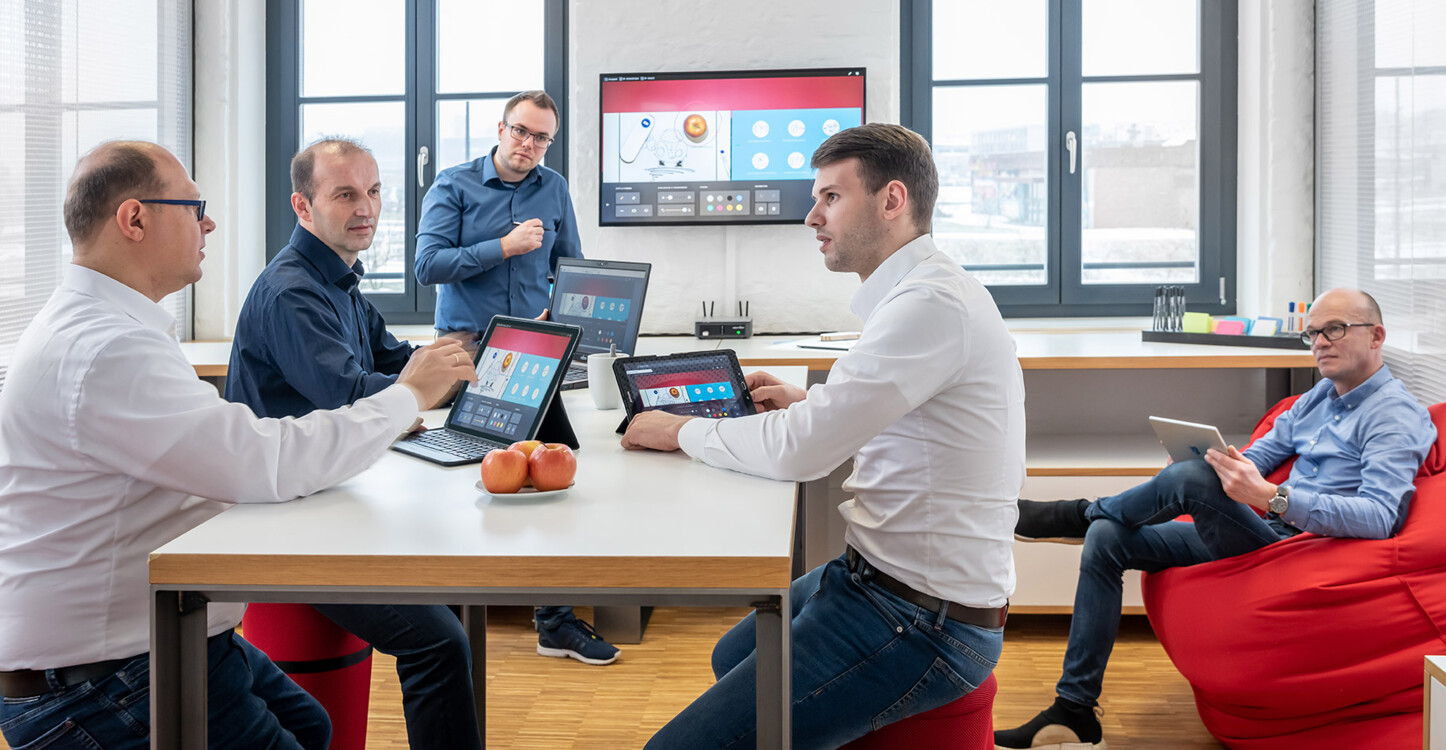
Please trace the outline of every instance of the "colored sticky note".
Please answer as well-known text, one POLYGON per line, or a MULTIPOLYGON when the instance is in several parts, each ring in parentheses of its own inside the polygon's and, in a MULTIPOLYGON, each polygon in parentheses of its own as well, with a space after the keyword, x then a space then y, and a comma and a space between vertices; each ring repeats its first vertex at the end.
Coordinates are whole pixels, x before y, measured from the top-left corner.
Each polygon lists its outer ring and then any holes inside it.
POLYGON ((1215 333, 1225 335, 1244 335, 1244 322, 1237 320, 1219 320, 1215 327, 1215 333))
POLYGON ((1212 329, 1212 316, 1206 313, 1190 312, 1185 312, 1183 316, 1183 331, 1189 333, 1210 333, 1212 329))
POLYGON ((1264 336, 1272 336, 1277 334, 1280 330, 1282 320, 1278 318, 1266 317, 1258 317, 1255 322, 1250 331, 1251 335, 1264 336))

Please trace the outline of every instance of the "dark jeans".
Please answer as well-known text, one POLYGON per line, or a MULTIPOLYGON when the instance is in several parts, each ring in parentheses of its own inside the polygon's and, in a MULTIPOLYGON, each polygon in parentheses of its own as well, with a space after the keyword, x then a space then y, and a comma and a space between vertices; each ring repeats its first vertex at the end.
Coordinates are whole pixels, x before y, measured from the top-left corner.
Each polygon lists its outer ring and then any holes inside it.
MULTIPOLYGON (((230 631, 208 639, 208 746, 213 750, 324 750, 331 740, 331 724, 320 704, 280 671, 265 655, 230 631)), ((13 750, 48 749, 125 750, 149 748, 149 654, 139 655, 111 675, 38 696, 4 700, 0 708, 0 729, 13 750)))
MULTIPOLYGON (((848 570, 842 557, 819 567, 793 583, 790 594, 791 620, 792 734, 794 748, 834 748, 885 725, 952 702, 975 689, 990 675, 1001 651, 1003 632, 955 622, 904 600, 848 570)), ((649 749, 753 748, 756 744, 755 615, 749 615, 720 639, 711 657, 717 682, 663 728, 646 744, 649 749)))
POLYGON ((575 619, 572 606, 540 606, 535 608, 534 614, 539 632, 553 630, 575 619))
POLYGON ((1056 694, 1082 705, 1095 705, 1101 692, 1105 668, 1118 631, 1125 569, 1153 572, 1245 554, 1297 533, 1281 522, 1261 519, 1250 506, 1235 502, 1226 495, 1213 469, 1201 459, 1173 463, 1150 481, 1119 494, 1092 502, 1086 514, 1091 521, 1085 539, 1063 672, 1056 694), (1192 515, 1194 523, 1171 521, 1182 513, 1192 515))
POLYGON ((413 748, 481 748, 473 692, 471 651, 466 633, 457 617, 448 607, 440 605, 384 605, 318 604, 313 606, 325 616, 382 652, 396 658, 396 667, 400 681, 409 745, 413 748))

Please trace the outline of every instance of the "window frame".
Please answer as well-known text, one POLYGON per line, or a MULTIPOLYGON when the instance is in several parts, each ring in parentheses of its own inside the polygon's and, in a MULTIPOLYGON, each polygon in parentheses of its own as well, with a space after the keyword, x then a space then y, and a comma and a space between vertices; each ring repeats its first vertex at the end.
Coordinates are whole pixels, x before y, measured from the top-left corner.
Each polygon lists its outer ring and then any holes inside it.
MULTIPOLYGON (((436 176, 436 107, 440 101, 485 98, 508 98, 519 91, 435 93, 436 64, 418 64, 436 60, 437 42, 435 35, 437 0, 406 0, 405 79, 407 86, 403 96, 406 124, 404 169, 406 217, 403 294, 366 293, 390 324, 430 324, 434 321, 435 287, 416 284, 414 273, 417 227, 420 220, 422 199, 436 176), (428 148, 429 158, 419 176, 416 156, 422 146, 428 148)), ((302 97, 300 93, 301 3, 290 0, 267 0, 267 50, 266 95, 268 118, 265 163, 265 256, 268 263, 287 244, 297 221, 290 204, 289 163, 299 147, 301 108, 302 104, 398 101, 397 95, 367 96, 302 97)), ((560 127, 555 142, 549 149, 544 164, 568 177, 568 77, 566 55, 568 32, 567 0, 544 0, 543 89, 556 93, 560 127)))
POLYGON ((1081 284, 1081 229, 1079 219, 1081 208, 1081 174, 1064 174, 1064 132, 1081 133, 1084 83, 1199 80, 1199 283, 1184 285, 1191 310, 1225 315, 1236 311, 1236 196, 1238 24, 1237 0, 1200 0, 1200 73, 1177 75, 1082 76, 1082 0, 1048 0, 1048 69, 1046 77, 937 81, 933 80, 933 0, 901 0, 900 121, 932 142, 933 98, 935 87, 1035 84, 1048 85, 1047 136, 1049 144, 1046 175, 1050 185, 1046 229, 1047 282, 1042 285, 988 287, 1005 317, 1150 316, 1154 284, 1081 284))

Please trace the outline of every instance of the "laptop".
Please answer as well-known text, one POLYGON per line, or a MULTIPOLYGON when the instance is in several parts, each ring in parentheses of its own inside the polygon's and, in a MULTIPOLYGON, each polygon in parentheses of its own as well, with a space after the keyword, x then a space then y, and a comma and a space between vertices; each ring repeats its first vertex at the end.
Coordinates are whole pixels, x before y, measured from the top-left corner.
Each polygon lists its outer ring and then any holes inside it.
POLYGON ((578 447, 557 394, 567 365, 574 353, 581 331, 574 325, 496 315, 479 341, 474 363, 478 382, 470 384, 455 397, 444 427, 410 435, 392 444, 394 450, 449 467, 480 462, 488 452, 506 447, 517 441, 536 439, 556 423, 554 434, 565 430, 565 436, 544 438, 578 447))
POLYGON ((616 430, 621 434, 637 413, 657 409, 680 415, 710 418, 728 418, 756 414, 756 409, 734 350, 723 349, 704 352, 690 352, 659 356, 630 357, 614 361, 613 368, 627 415, 616 430))
POLYGON ((652 265, 645 263, 560 257, 556 264, 550 312, 550 320, 577 326, 582 330, 581 338, 563 380, 563 390, 587 387, 587 358, 590 354, 611 351, 615 345, 617 352, 634 354, 640 327, 643 304, 652 265))

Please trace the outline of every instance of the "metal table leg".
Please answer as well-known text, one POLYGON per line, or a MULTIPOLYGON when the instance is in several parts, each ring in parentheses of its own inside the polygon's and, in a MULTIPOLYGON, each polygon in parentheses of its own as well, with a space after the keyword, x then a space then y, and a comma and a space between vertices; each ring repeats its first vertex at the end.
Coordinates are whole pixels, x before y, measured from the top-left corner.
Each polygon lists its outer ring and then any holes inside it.
POLYGON ((151 747, 155 750, 207 750, 207 679, 206 598, 198 594, 170 591, 155 591, 153 595, 150 654, 151 712, 151 747))
POLYGON ((756 689, 757 745, 759 749, 786 750, 791 747, 791 639, 789 625, 791 618, 789 593, 786 589, 756 606, 756 689))
POLYGON ((474 687, 474 702, 481 748, 486 746, 486 607, 481 605, 466 605, 462 607, 463 617, 463 626, 469 640, 472 662, 472 669, 471 673, 474 687))

